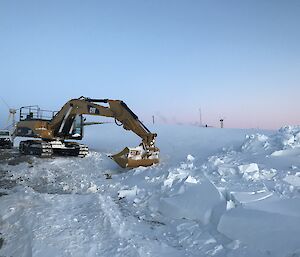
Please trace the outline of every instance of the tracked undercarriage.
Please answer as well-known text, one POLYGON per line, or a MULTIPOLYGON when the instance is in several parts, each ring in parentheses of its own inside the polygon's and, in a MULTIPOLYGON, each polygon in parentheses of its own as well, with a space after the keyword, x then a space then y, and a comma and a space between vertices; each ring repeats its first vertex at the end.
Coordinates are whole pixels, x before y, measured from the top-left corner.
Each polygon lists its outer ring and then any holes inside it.
POLYGON ((85 157, 88 153, 88 147, 85 145, 74 142, 51 141, 33 140, 28 140, 24 141, 21 141, 19 147, 20 153, 27 155, 34 155, 42 157, 50 157, 54 155, 68 156, 72 156, 85 157))

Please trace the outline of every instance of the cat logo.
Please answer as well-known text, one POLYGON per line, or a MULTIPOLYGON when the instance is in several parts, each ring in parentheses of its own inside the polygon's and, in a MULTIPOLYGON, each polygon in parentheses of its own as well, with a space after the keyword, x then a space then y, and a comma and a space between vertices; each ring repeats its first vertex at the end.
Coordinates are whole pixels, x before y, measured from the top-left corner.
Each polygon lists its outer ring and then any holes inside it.
POLYGON ((89 113, 94 114, 96 114, 96 110, 98 110, 94 107, 89 107, 89 113))

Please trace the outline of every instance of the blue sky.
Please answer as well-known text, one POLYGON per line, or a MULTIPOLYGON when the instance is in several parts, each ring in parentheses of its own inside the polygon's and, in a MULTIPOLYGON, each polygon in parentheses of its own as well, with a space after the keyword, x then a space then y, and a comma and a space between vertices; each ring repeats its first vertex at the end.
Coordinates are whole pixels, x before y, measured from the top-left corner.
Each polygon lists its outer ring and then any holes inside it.
MULTIPOLYGON (((246 127, 277 128, 286 124, 300 124, 300 1, 257 0, 233 1, 178 1, 174 0, 104 1, 50 0, 46 1, 25 1, 3 0, 0 3, 0 77, 1 97, 10 105, 16 107, 33 104, 37 104, 46 109, 58 109, 68 100, 82 95, 97 98, 122 99, 146 122, 151 120, 151 116, 155 114, 157 122, 180 123, 191 123, 199 121, 199 106, 202 110, 203 122, 217 126, 220 117, 225 117, 225 127, 246 127)), ((8 113, 0 99, 0 126, 5 123, 8 113)))

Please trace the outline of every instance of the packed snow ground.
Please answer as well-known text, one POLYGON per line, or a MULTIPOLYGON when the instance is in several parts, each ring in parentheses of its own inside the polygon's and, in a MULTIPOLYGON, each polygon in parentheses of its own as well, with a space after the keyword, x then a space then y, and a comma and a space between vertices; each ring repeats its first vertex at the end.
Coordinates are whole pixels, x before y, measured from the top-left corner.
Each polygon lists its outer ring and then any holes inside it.
POLYGON ((100 127, 87 128, 85 141, 93 151, 84 159, 58 157, 51 159, 34 158, 13 166, 3 162, 0 166, 0 170, 9 172, 6 178, 17 182, 16 187, 1 191, 8 194, 0 197, 0 237, 4 239, 0 252, 0 256, 28 257, 53 256, 69 257, 118 256, 194 256, 263 257, 268 256, 283 257, 300 256, 300 127, 285 127, 277 131, 266 131, 202 128, 182 126, 164 126, 150 128, 158 134, 157 146, 161 148, 161 164, 147 168, 142 167, 126 171, 120 168, 108 158, 106 154, 121 151, 123 146, 138 146, 139 140, 132 134, 107 124, 100 127))

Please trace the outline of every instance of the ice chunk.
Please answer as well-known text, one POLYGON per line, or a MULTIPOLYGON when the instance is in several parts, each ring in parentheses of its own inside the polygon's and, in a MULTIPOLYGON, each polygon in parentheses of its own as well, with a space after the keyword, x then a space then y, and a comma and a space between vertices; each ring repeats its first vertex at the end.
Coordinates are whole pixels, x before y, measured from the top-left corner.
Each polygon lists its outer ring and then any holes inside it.
POLYGON ((269 213, 276 213, 285 216, 292 216, 300 218, 300 198, 282 199, 278 196, 273 194, 263 199, 262 199, 243 204, 245 205, 243 206, 248 209, 252 209, 262 211, 269 213))
POLYGON ((264 152, 269 146, 269 141, 268 143, 269 138, 265 135, 259 134, 256 134, 252 135, 247 135, 246 138, 245 142, 242 146, 242 150, 246 152, 251 152, 255 154, 259 153, 260 152, 264 152))
POLYGON ((125 197, 131 199, 131 198, 135 198, 137 195, 139 191, 138 187, 136 186, 135 186, 130 189, 119 190, 118 193, 119 198, 123 198, 125 197))
POLYGON ((190 183, 194 183, 194 184, 198 183, 198 180, 191 176, 187 176, 189 177, 185 180, 185 182, 190 183))
POLYGON ((230 200, 226 202, 228 203, 227 204, 226 209, 229 210, 233 208, 235 208, 235 204, 234 201, 230 200))
POLYGON ((226 212, 221 218, 218 227, 219 232, 234 240, 238 240, 252 248, 263 251, 268 252, 270 256, 277 257, 284 256, 288 256, 298 250, 299 252, 300 240, 300 217, 289 216, 284 214, 272 213, 259 210, 253 210, 237 207, 226 212))
POLYGON ((161 212, 167 216, 174 218, 184 218, 194 220, 198 220, 205 224, 209 223, 211 221, 217 225, 218 220, 221 215, 226 209, 226 202, 222 195, 212 183, 208 179, 204 179, 199 183, 183 183, 184 190, 181 190, 182 193, 175 195, 171 197, 161 198, 160 206, 159 208, 161 212))
POLYGON ((92 193, 96 193, 98 190, 97 185, 96 185, 93 183, 92 182, 90 186, 87 190, 87 192, 92 193))
POLYGON ((268 191, 263 191, 265 190, 258 192, 231 192, 231 196, 235 198, 234 199, 240 203, 244 204, 245 203, 260 201, 273 196, 273 193, 272 193, 268 191))
POLYGON ((255 163, 249 163, 251 164, 241 165, 238 166, 240 173, 250 173, 259 171, 258 165, 255 163))
POLYGON ((195 159, 192 155, 188 154, 187 157, 187 161, 191 161, 191 162, 195 160, 195 159))
POLYGON ((292 185, 298 187, 300 187, 300 177, 299 177, 295 175, 287 175, 283 180, 292 185))

